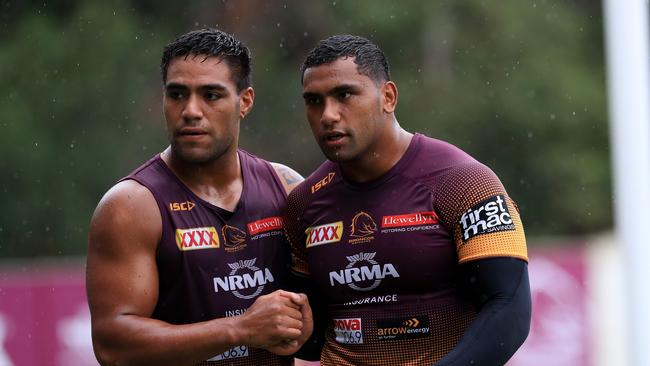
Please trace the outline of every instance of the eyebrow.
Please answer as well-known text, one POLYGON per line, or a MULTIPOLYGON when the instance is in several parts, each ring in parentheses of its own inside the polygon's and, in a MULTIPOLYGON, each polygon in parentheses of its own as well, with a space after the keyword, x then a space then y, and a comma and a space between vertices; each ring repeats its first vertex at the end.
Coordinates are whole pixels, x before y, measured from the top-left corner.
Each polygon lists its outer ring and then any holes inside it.
MULTIPOLYGON (((349 92, 358 91, 359 89, 360 88, 356 85, 348 84, 343 84, 335 87, 330 90, 326 93, 324 94, 328 95, 332 95, 344 92, 349 92)), ((302 96, 304 99, 321 96, 321 94, 319 93, 307 91, 302 94, 302 96)))
MULTIPOLYGON (((218 84, 209 84, 201 85, 198 89, 204 90, 223 91, 227 91, 227 90, 226 86, 216 83, 218 84)), ((165 89, 170 90, 189 90, 188 86, 184 84, 171 82, 165 85, 165 89)))

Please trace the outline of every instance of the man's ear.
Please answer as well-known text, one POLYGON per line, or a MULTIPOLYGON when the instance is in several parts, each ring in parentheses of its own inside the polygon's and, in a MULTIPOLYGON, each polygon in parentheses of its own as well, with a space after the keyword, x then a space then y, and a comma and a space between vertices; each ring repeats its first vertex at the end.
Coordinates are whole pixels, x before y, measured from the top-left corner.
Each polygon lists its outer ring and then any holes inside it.
POLYGON ((242 119, 249 113, 253 106, 254 102, 254 91, 252 87, 248 87, 240 93, 239 99, 240 107, 240 118, 242 119))
POLYGON ((391 81, 386 81, 381 89, 382 96, 383 110, 386 113, 393 113, 395 110, 397 102, 398 94, 397 88, 395 83, 391 81))

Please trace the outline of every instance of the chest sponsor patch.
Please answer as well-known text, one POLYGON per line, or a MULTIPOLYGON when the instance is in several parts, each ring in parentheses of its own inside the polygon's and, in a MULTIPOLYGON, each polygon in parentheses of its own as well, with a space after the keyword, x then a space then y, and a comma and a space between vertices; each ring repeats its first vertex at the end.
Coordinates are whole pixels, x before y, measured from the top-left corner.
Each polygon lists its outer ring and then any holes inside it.
POLYGON ((224 292, 229 292, 238 298, 243 299, 251 299, 255 298, 261 294, 266 284, 271 284, 275 281, 272 273, 269 268, 260 268, 255 265, 257 258, 245 260, 240 260, 237 262, 227 264, 231 271, 227 276, 213 278, 214 288, 215 293, 224 292))
POLYGON ((389 228, 404 227, 425 225, 438 224, 439 220, 438 216, 432 211, 428 211, 426 212, 421 212, 399 215, 383 216, 381 226, 383 228, 389 228))
POLYGON ((333 287, 341 285, 346 285, 350 288, 356 291, 370 291, 378 287, 386 277, 391 277, 396 278, 400 277, 398 271, 392 263, 380 263, 375 260, 376 252, 367 253, 362 252, 351 256, 345 256, 349 263, 344 269, 329 272, 330 285, 333 287))
POLYGON ((414 316, 414 317, 386 319, 377 319, 377 336, 378 340, 395 340, 417 338, 429 336, 430 333, 429 320, 427 316, 414 316))
POLYGON ((363 337, 362 322, 361 318, 346 318, 344 319, 333 319, 334 323, 334 327, 335 339, 337 343, 344 344, 363 344, 363 337))
POLYGON ((514 230, 515 227, 510 214, 503 195, 496 195, 481 202, 467 210, 461 217, 459 222, 462 230, 462 238, 465 242, 477 235, 510 230, 514 230))
POLYGON ((341 239, 343 228, 343 224, 342 220, 337 222, 320 225, 307 228, 305 232, 306 236, 306 248, 308 248, 319 245, 337 242, 339 242, 341 239))
POLYGON ((282 221, 281 217, 267 217, 247 224, 248 231, 251 236, 261 233, 269 231, 278 230, 282 229, 282 221))
POLYGON ((219 248, 220 244, 220 240, 217 231, 214 227, 201 227, 199 228, 177 229, 175 235, 177 245, 180 251, 198 250, 202 249, 219 248))

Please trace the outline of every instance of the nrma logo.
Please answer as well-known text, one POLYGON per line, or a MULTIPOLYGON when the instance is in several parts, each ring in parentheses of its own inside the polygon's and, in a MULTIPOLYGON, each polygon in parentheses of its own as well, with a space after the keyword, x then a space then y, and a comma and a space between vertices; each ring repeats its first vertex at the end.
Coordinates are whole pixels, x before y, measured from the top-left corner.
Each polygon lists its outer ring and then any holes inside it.
POLYGON ((349 262, 345 269, 337 271, 330 271, 329 276, 331 286, 343 285, 344 284, 357 291, 370 291, 378 287, 383 279, 387 277, 399 278, 400 276, 394 265, 390 263, 384 264, 380 264, 374 260, 376 252, 368 253, 362 252, 353 256, 346 257, 349 262))
POLYGON ((510 214, 504 200, 504 196, 500 195, 496 195, 485 200, 467 210, 461 217, 459 222, 462 227, 462 236, 464 242, 477 235, 501 231, 514 230, 514 225, 510 214))
POLYGON ((256 258, 247 260, 240 260, 234 263, 227 263, 231 270, 228 276, 213 278, 215 292, 225 291, 226 292, 231 292, 237 297, 243 299, 250 299, 258 296, 263 291, 265 284, 274 282, 274 278, 271 272, 268 268, 261 269, 255 266, 256 258), (253 292, 248 294, 241 294, 241 290, 247 290, 243 292, 253 292))

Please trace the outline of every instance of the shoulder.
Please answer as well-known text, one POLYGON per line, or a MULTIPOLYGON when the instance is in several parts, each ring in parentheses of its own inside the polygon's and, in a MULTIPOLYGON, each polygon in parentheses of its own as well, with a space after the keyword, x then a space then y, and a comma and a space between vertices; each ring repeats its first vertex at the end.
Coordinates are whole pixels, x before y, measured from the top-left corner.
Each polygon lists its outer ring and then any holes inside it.
POLYGON ((324 194, 329 190, 324 188, 330 188, 336 184, 332 183, 341 179, 340 174, 336 164, 329 161, 325 161, 321 165, 299 184, 295 188, 288 197, 289 202, 294 201, 300 197, 299 200, 303 202, 311 201, 312 197, 324 194))
POLYGON ((319 195, 326 191, 324 188, 332 186, 332 182, 340 178, 336 164, 329 161, 325 161, 313 172, 296 186, 288 196, 287 200, 288 206, 293 206, 306 207, 315 195, 319 195))
POLYGON ((276 174, 280 180, 285 191, 288 194, 305 179, 297 172, 293 169, 285 165, 278 163, 273 162, 269 162, 276 174))
POLYGON ((245 164, 252 168, 253 171, 265 171, 269 168, 275 175, 281 184, 284 191, 287 195, 301 182, 305 179, 293 169, 283 164, 268 161, 242 149, 238 149, 239 155, 242 160, 246 160, 245 164))
POLYGON ((92 217, 89 232, 90 244, 92 248, 94 243, 108 243, 112 245, 117 245, 122 242, 133 241, 140 243, 144 242, 158 244, 162 231, 162 223, 161 214, 155 199, 150 190, 132 179, 125 179, 109 189, 100 201, 92 217))
POLYGON ((455 145, 448 142, 423 135, 417 134, 415 138, 417 138, 419 142, 418 156, 416 159, 420 162, 441 169, 453 168, 454 166, 478 162, 471 155, 455 145))

